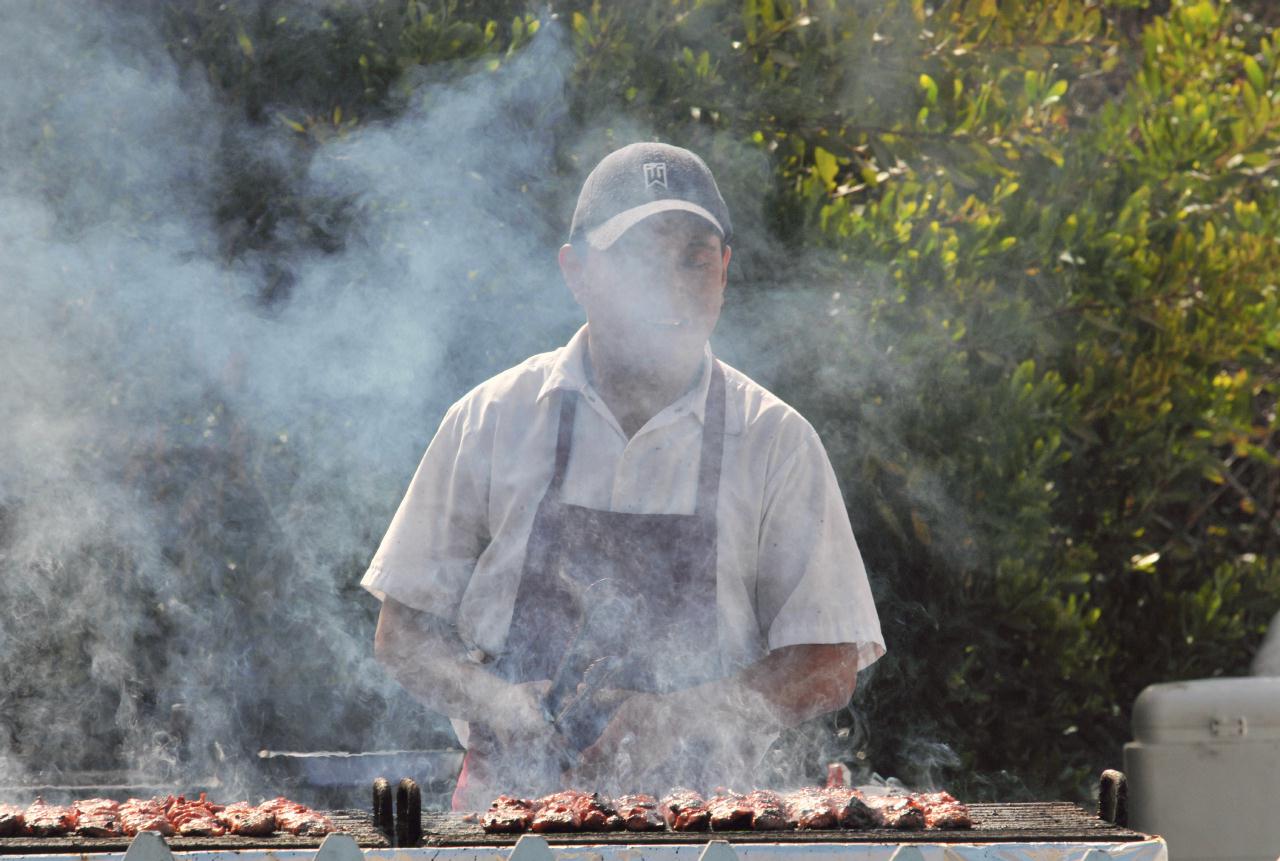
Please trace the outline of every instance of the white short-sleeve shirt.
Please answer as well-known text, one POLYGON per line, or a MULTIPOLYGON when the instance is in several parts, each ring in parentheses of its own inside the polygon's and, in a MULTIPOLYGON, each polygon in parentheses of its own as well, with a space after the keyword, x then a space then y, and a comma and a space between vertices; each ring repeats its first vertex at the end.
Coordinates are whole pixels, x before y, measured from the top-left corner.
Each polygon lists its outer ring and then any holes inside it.
MULTIPOLYGON (((508 632, 532 522, 552 476, 561 402, 567 391, 580 393, 562 501, 621 513, 694 513, 706 394, 711 380, 711 351, 707 349, 700 381, 629 439, 589 382, 585 371, 586 327, 563 348, 533 357, 479 385, 449 409, 422 460, 361 584, 381 600, 388 597, 453 623, 465 643, 492 656, 501 653, 508 632)), ((861 668, 884 654, 884 644, 865 570, 832 468, 815 430, 799 413, 740 372, 724 364, 726 389, 724 450, 717 509, 717 623, 722 666, 733 673, 778 648, 798 644, 857 643, 861 668)))

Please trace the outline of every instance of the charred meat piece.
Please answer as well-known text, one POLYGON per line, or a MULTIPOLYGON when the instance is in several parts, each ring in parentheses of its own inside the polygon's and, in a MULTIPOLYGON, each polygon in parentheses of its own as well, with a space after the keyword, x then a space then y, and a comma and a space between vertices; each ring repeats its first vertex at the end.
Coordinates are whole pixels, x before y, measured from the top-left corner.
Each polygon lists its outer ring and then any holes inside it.
POLYGON ((575 832, 581 829, 581 817, 578 811, 576 794, 571 792, 562 792, 540 798, 534 804, 536 811, 530 824, 530 830, 539 833, 575 832))
POLYGON ((226 834, 226 829, 218 819, 217 814, 223 810, 221 806, 210 803, 202 792, 198 800, 188 800, 183 796, 178 796, 172 800, 166 799, 166 816, 178 835, 196 837, 218 837, 226 834))
POLYGON ((534 806, 529 800, 504 795, 501 795, 491 803, 490 808, 481 816, 481 823, 484 830, 489 833, 521 833, 529 830, 534 816, 534 806))
POLYGON ((705 831, 709 827, 710 817, 705 801, 699 793, 688 789, 676 788, 663 798, 660 805, 666 823, 674 831, 705 831))
POLYGON ((46 804, 40 796, 24 811, 23 818, 30 834, 40 837, 65 836, 75 829, 77 821, 76 811, 71 807, 46 804))
POLYGON ((759 831, 784 830, 788 825, 784 801, 781 796, 774 792, 765 790, 755 790, 745 797, 752 810, 751 829, 759 831))
POLYGON ((164 802, 158 799, 143 799, 131 798, 119 806, 118 814, 125 836, 134 836, 143 831, 155 831, 167 836, 174 835, 174 826, 167 820, 164 802))
POLYGON ((973 822, 968 808, 947 792, 922 793, 912 796, 912 801, 923 810, 926 827, 948 830, 959 830, 973 828, 973 822))
POLYGON ((0 837, 22 836, 28 833, 26 828, 24 814, 25 808, 19 805, 5 804, 0 804, 0 837))
POLYGON ((719 794, 708 800, 706 805, 711 829, 719 831, 732 830, 747 830, 751 828, 755 812, 746 797, 736 793, 728 792, 719 794))
POLYGON ((79 836, 90 837, 110 837, 123 835, 123 829, 119 817, 119 804, 112 799, 96 798, 75 801, 72 806, 77 814, 77 824, 74 832, 79 836))
POLYGON ((924 812, 907 797, 891 795, 874 795, 866 794, 863 799, 871 809, 876 819, 875 824, 880 827, 902 830, 919 830, 924 828, 925 824, 924 812))
POLYGON ((786 793, 783 797, 784 809, 787 821, 790 826, 802 830, 822 830, 833 829, 838 826, 838 816, 832 804, 821 789, 809 788, 786 793))
POLYGON ((831 804, 837 817, 839 827, 849 829, 862 829, 874 827, 876 823, 875 814, 856 790, 845 786, 831 786, 822 792, 831 804))
POLYGON ((530 829, 537 832, 579 831, 596 832, 623 829, 624 823, 609 802, 597 794, 574 790, 567 790, 544 797, 535 802, 536 811, 530 829))
POLYGON ((631 794, 618 797, 614 802, 614 810, 620 818, 626 830, 636 832, 659 831, 665 830, 665 823, 662 815, 658 808, 658 800, 652 796, 644 794, 631 794))
POLYGON ((295 835, 303 836, 328 834, 335 830, 331 821, 323 815, 301 804, 281 796, 259 805, 259 810, 270 813, 274 816, 277 829, 295 835))
POLYGON ((256 837, 270 836, 276 829, 275 814, 244 802, 234 802, 215 814, 217 820, 229 834, 256 837))

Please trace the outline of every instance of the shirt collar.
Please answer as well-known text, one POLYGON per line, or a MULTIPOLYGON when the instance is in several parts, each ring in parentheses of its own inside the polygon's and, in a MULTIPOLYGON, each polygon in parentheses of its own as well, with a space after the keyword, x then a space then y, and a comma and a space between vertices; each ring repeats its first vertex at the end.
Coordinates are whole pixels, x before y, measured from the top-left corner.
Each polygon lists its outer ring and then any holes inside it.
MULTIPOLYGON (((589 393, 594 391, 587 378, 586 370, 587 346, 587 326, 583 325, 560 351, 537 397, 539 402, 553 391, 566 390, 589 393)), ((704 346, 702 365, 696 383, 683 395, 663 410, 687 411, 700 422, 704 422, 707 395, 710 384, 713 356, 709 344, 704 346)))

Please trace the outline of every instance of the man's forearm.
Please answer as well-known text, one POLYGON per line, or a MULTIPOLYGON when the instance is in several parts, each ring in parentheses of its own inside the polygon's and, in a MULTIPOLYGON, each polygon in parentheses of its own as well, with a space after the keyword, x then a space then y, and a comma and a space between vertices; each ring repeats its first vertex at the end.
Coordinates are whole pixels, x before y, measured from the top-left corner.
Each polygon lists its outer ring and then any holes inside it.
POLYGON ((469 659, 460 640, 426 615, 388 598, 384 603, 375 638, 375 655, 397 681, 416 698, 432 709, 463 720, 501 723, 526 719, 530 703, 520 696, 516 686, 502 680, 469 659))
POLYGON ((815 644, 786 647, 775 651, 735 675, 673 695, 684 707, 696 710, 716 720, 732 719, 773 731, 788 727, 845 705, 854 691, 858 666, 857 646, 852 644, 815 644))

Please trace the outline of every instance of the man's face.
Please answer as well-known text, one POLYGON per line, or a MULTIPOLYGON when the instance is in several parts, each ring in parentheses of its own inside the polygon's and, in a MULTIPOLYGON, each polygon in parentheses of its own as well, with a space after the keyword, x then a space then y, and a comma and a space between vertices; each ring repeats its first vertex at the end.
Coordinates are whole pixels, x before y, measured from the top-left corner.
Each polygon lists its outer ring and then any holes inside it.
POLYGON ((593 339, 607 339, 611 350, 639 368, 667 363, 684 364, 700 355, 719 318, 725 290, 730 251, 711 224, 691 213, 675 211, 653 215, 633 226, 606 251, 589 250, 564 270, 572 290, 586 311, 593 339))

